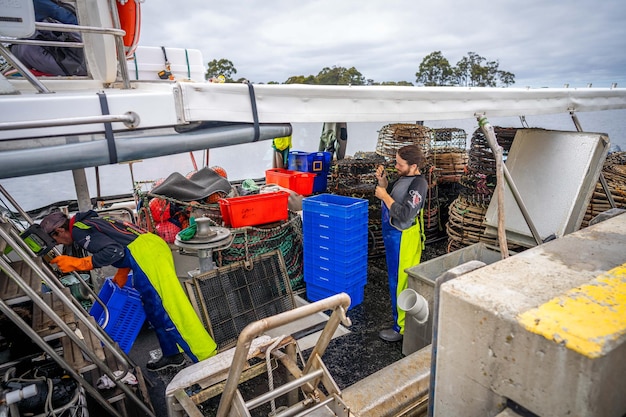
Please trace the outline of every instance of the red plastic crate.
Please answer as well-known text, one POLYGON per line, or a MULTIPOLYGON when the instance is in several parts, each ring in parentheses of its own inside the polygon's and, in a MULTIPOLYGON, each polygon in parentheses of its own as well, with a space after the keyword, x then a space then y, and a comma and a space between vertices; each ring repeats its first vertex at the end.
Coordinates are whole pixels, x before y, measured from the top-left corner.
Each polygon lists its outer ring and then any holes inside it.
POLYGON ((275 184, 289 189, 301 195, 306 196, 312 194, 314 182, 316 174, 298 171, 294 171, 278 168, 273 168, 275 169, 266 170, 266 184, 275 184))
POLYGON ((229 198, 219 200, 220 211, 224 222, 226 226, 235 228, 249 226, 254 226, 288 219, 288 199, 289 193, 284 191, 229 198))

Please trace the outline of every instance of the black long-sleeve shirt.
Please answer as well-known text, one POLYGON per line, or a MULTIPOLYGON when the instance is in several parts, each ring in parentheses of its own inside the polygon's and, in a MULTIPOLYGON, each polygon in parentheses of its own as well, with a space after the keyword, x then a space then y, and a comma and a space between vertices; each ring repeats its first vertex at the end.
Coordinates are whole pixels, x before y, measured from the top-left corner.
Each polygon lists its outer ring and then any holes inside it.
POLYGON ((414 224, 420 210, 423 208, 428 187, 428 183, 421 174, 416 176, 403 176, 388 185, 387 189, 394 202, 390 209, 390 224, 400 230, 405 230, 414 224))

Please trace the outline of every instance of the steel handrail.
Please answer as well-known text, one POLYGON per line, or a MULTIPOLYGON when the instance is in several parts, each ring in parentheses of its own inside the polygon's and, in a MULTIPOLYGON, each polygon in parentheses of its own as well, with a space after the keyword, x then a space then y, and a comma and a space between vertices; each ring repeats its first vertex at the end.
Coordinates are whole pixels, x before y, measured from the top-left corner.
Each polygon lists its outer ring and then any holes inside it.
MULTIPOLYGON (((130 367, 129 361, 111 342, 109 337, 102 337, 101 334, 106 334, 101 327, 87 319, 84 310, 79 310, 61 289, 54 286, 49 286, 52 291, 75 315, 87 328, 99 337, 102 342, 126 369, 119 378, 113 372, 85 343, 56 313, 50 306, 46 304, 30 286, 26 285, 20 276, 4 259, 0 258, 0 266, 30 299, 66 334, 100 369, 134 402, 149 416, 155 416, 151 411, 121 379, 128 371, 130 367)), ((10 244, 13 249, 31 268, 44 282, 47 278, 43 272, 23 248, 11 239, 10 235, 0 228, 0 237, 10 244)))
POLYGON ((139 117, 135 112, 128 112, 123 115, 110 115, 92 116, 78 117, 59 119, 51 119, 34 121, 20 122, 8 122, 0 123, 0 131, 5 130, 12 130, 34 128, 42 128, 89 124, 97 124, 119 122, 123 123, 128 126, 137 126, 139 117))
MULTIPOLYGON (((108 323, 110 315, 107 305, 103 302, 99 296, 82 278, 77 272, 72 272, 73 276, 75 276, 88 291, 95 301, 102 306, 105 317, 104 323, 102 326, 103 329, 108 323)), ((0 192, 18 212, 21 217, 30 225, 34 224, 34 220, 22 208, 12 196, 8 193, 4 187, 0 183, 0 192)), ((61 287, 61 283, 54 279, 49 279, 45 280, 49 286, 51 283, 58 284, 59 288, 61 287)), ((61 253, 54 247, 54 251, 58 256, 61 253)), ((21 243, 21 239, 16 233, 17 239, 16 240, 21 243)), ((129 357, 126 357, 125 360, 130 363, 132 363, 129 357)), ((105 331, 104 336, 108 338, 108 335, 105 331)), ((111 344, 115 343, 109 338, 111 344)))
POLYGON ((112 415, 118 417, 123 417, 111 404, 102 397, 101 393, 90 384, 76 371, 47 343, 10 307, 0 298, 0 310, 28 336, 60 366, 68 372, 80 385, 84 387, 89 394, 112 415))
POLYGON ((322 356, 340 322, 350 327, 350 319, 346 316, 346 312, 351 302, 349 295, 345 293, 340 293, 313 303, 250 323, 240 333, 227 380, 224 387, 217 412, 217 417, 226 417, 230 410, 252 341, 266 331, 316 313, 332 309, 333 312, 319 338, 303 370, 303 375, 308 373, 316 356, 322 356))
POLYGON ((59 23, 35 22, 36 29, 50 30, 64 32, 73 32, 106 34, 116 36, 123 36, 127 33, 124 30, 116 28, 108 28, 93 26, 89 26, 75 25, 59 23))
POLYGON ((318 369, 316 370, 304 375, 300 378, 291 381, 275 389, 250 400, 245 403, 246 408, 253 409, 273 399, 275 399, 287 393, 296 388, 298 388, 310 381, 322 376, 324 371, 323 369, 318 369))

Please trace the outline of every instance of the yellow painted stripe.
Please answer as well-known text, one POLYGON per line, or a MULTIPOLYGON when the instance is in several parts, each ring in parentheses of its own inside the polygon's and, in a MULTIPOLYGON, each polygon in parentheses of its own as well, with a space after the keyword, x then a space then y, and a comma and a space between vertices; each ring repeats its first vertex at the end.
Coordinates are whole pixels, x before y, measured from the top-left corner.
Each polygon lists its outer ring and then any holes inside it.
POLYGON ((565 294, 555 298, 536 308, 527 311, 519 315, 518 320, 521 325, 529 331, 543 336, 557 343, 563 343, 566 347, 590 358, 599 357, 611 349, 611 342, 617 340, 626 333, 626 263, 592 280, 592 282, 570 290, 565 294))

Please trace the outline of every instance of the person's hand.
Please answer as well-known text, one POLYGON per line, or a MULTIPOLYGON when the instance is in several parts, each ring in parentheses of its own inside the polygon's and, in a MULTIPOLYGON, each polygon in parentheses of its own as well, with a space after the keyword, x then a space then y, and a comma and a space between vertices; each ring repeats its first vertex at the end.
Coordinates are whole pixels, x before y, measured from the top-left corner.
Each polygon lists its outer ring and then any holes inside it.
POLYGON ((379 185, 375 187, 375 196, 381 200, 383 200, 386 195, 388 195, 388 193, 386 190, 386 188, 379 185))
POLYGON ((52 264, 56 264, 61 272, 66 273, 77 271, 85 271, 93 269, 92 256, 81 258, 79 258, 65 255, 61 255, 54 258, 49 262, 52 264))
POLYGON ((388 186, 388 179, 386 174, 385 167, 382 165, 378 165, 377 169, 375 174, 378 181, 378 186, 385 188, 388 186))
POLYGON ((118 287, 123 288, 125 285, 128 279, 128 275, 131 269, 129 268, 119 268, 116 273, 112 280, 118 287))

